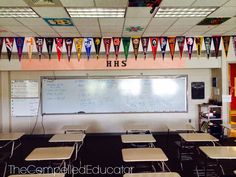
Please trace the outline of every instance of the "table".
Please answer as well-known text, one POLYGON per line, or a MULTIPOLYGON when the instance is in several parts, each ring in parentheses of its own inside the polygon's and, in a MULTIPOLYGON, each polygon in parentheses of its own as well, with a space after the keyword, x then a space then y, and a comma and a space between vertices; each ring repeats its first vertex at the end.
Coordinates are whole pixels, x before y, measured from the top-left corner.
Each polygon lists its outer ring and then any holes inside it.
POLYGON ((127 174, 129 173, 124 174, 124 176, 122 177, 179 177, 181 176, 177 173, 173 172, 159 172, 157 173, 139 173, 127 174))
POLYGON ((161 162, 161 167, 164 172, 165 170, 165 166, 169 171, 169 169, 165 163, 165 161, 168 161, 168 159, 164 152, 159 148, 131 148, 127 149, 122 149, 122 156, 124 161, 127 162, 161 162))
POLYGON ((86 132, 88 128, 88 126, 84 125, 67 125, 63 127, 64 133, 78 133, 79 132, 86 133, 86 132))
POLYGON ((7 177, 63 177, 66 175, 63 173, 51 173, 49 174, 31 174, 17 175, 11 175, 7 177))
POLYGON ((126 135, 121 135, 121 136, 122 143, 149 143, 151 147, 154 147, 154 144, 152 143, 156 142, 156 141, 152 134, 124 134, 126 135))
POLYGON ((125 129, 127 134, 130 133, 134 133, 137 132, 135 133, 147 132, 151 133, 151 129, 146 125, 142 124, 131 124, 126 126, 125 125, 125 129))
POLYGON ((212 142, 213 144, 214 146, 215 144, 215 142, 219 141, 218 139, 208 133, 179 133, 179 136, 184 140, 187 142, 212 142))

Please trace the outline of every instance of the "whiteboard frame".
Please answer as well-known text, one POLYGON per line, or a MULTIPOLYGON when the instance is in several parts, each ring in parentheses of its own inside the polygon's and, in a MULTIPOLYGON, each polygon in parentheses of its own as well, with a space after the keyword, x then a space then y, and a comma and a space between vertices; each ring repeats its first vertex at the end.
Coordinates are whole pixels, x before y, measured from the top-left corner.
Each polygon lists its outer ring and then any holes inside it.
POLYGON ((143 75, 141 72, 141 75, 120 75, 112 76, 110 75, 92 76, 86 75, 88 76, 41 76, 40 79, 40 101, 42 106, 41 107, 41 114, 42 116, 47 115, 78 115, 83 114, 81 115, 88 114, 133 114, 144 113, 148 114, 153 113, 188 113, 188 99, 189 95, 188 88, 188 76, 187 74, 173 75, 143 75), (132 78, 137 79, 135 78, 143 79, 162 78, 178 78, 180 77, 185 77, 186 79, 186 111, 172 111, 160 112, 156 111, 150 112, 97 112, 95 113, 91 112, 79 113, 81 112, 75 113, 43 113, 43 107, 42 88, 42 81, 45 79, 51 80, 70 79, 125 79, 132 78))

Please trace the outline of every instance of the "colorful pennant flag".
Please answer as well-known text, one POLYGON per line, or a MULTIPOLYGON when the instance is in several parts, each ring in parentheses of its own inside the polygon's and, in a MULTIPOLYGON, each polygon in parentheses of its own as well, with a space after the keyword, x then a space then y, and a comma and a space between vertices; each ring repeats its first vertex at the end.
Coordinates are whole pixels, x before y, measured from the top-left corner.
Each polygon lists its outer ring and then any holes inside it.
POLYGON ((113 37, 113 41, 114 49, 116 57, 116 60, 118 58, 120 45, 121 42, 121 38, 119 37, 113 37))
POLYGON ((65 38, 65 42, 67 54, 68 60, 69 62, 71 58, 71 54, 73 43, 73 38, 65 38))
POLYGON ((83 43, 83 38, 74 38, 75 47, 76 49, 78 61, 79 59, 80 61, 82 49, 83 43))
POLYGON ((176 37, 168 37, 168 40, 170 52, 172 60, 173 60, 175 51, 176 37))
POLYGON ((149 37, 142 37, 141 40, 143 50, 144 58, 145 60, 146 58, 148 47, 149 41, 149 37))
POLYGON ((103 41, 106 55, 106 59, 110 58, 109 57, 110 51, 111 42, 111 38, 103 38, 103 41))
POLYGON ((99 57, 100 50, 101 44, 101 40, 103 39, 99 38, 93 38, 94 42, 95 49, 97 60, 99 57))
POLYGON ((233 36, 233 43, 235 55, 236 57, 236 36, 233 36))
POLYGON ((130 44, 130 37, 123 37, 122 39, 124 51, 126 61, 128 58, 128 56, 130 44))
POLYGON ((209 59, 211 52, 211 48, 212 38, 210 37, 204 37, 204 41, 206 50, 207 58, 209 59))
POLYGON ((27 47, 28 57, 30 59, 32 59, 32 54, 34 42, 34 38, 32 37, 26 37, 26 43, 27 47))
POLYGON ((176 39, 178 44, 180 56, 180 59, 182 59, 183 51, 184 50, 185 38, 184 36, 178 36, 176 39))
POLYGON ((58 59, 58 61, 60 61, 62 53, 63 42, 63 38, 55 38, 56 47, 58 59))
POLYGON ((22 54, 24 43, 25 38, 23 37, 16 37, 15 40, 17 48, 18 56, 20 62, 22 58, 22 56, 23 52, 22 54))
POLYGON ((197 51, 197 56, 200 57, 201 55, 201 51, 202 47, 203 37, 196 37, 195 40, 197 51))
POLYGON ((137 60, 138 52, 139 51, 140 37, 132 37, 132 42, 134 51, 135 59, 136 60, 137 60))
POLYGON ((3 42, 4 38, 0 37, 0 60, 1 58, 2 50, 3 42))
POLYGON ((6 38, 5 39, 5 46, 6 44, 7 53, 9 61, 11 60, 12 48, 13 48, 14 38, 12 37, 8 37, 6 38))
POLYGON ((160 40, 160 44, 162 55, 163 60, 164 60, 165 54, 167 43, 167 37, 161 37, 160 40))
POLYGON ((216 58, 218 58, 219 53, 219 49, 221 40, 221 37, 219 36, 214 36, 212 37, 213 39, 213 43, 214 45, 216 58))
POLYGON ((48 51, 49 59, 51 59, 52 52, 53 44, 53 38, 45 38, 47 50, 48 51))
POLYGON ((153 55, 154 61, 156 58, 156 56, 158 44, 158 37, 150 37, 150 41, 153 55))
POLYGON ((85 43, 85 47, 88 60, 90 57, 92 42, 92 38, 86 38, 84 39, 85 43))
POLYGON ((230 40, 230 36, 224 36, 222 37, 223 43, 223 44, 225 52, 226 57, 227 59, 229 46, 230 40))
POLYGON ((188 50, 188 54, 190 60, 191 58, 193 49, 194 41, 194 37, 186 37, 186 42, 188 50))
POLYGON ((39 59, 41 59, 43 46, 44 40, 44 38, 39 37, 35 37, 36 48, 37 48, 39 59))

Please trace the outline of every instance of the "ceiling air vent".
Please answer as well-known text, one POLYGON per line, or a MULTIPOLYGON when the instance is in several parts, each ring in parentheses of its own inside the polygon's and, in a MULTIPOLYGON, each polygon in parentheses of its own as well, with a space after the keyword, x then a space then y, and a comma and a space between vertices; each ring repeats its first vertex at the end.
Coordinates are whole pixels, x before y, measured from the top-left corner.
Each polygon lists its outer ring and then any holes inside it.
POLYGON ((24 0, 28 5, 32 7, 45 6, 55 7, 62 6, 61 2, 58 0, 24 0))

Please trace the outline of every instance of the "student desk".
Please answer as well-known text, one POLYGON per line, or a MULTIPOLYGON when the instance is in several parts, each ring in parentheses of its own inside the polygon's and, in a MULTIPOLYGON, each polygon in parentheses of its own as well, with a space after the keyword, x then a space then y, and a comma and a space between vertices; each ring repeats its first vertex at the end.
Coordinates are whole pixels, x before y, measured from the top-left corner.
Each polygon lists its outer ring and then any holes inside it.
POLYGON ((63 177, 66 175, 63 173, 51 173, 49 174, 30 174, 16 175, 11 175, 7 177, 63 177))
POLYGON ((122 177, 179 177, 181 176, 177 173, 173 172, 159 172, 157 173, 139 173, 127 174, 129 173, 124 174, 124 176, 122 177))
POLYGON ((11 152, 10 157, 12 157, 15 149, 21 145, 19 144, 16 148, 15 146, 15 142, 21 138, 24 134, 25 133, 0 133, 0 141, 7 141, 7 143, 0 147, 1 148, 5 147, 11 143, 12 143, 11 152))
POLYGON ((68 133, 80 133, 78 132, 86 133, 86 132, 88 128, 88 126, 76 125, 66 125, 68 126, 64 126, 63 129, 65 134, 68 133))
POLYGON ((181 138, 182 139, 187 142, 193 142, 191 143, 202 142, 212 142, 214 146, 215 144, 215 142, 219 141, 218 139, 208 133, 179 133, 179 135, 181 138))
POLYGON ((156 142, 156 141, 152 134, 124 134, 126 135, 121 135, 122 144, 123 143, 146 143, 150 144, 150 147, 154 147, 154 144, 152 143, 156 142))
POLYGON ((146 132, 151 133, 151 129, 146 125, 140 124, 130 124, 132 125, 128 125, 125 127, 126 133, 126 134, 131 133, 143 133, 141 132, 145 133, 146 132))
POLYGON ((127 149, 122 149, 122 156, 124 161, 127 162, 161 162, 161 165, 162 171, 165 171, 165 166, 169 171, 169 169, 165 163, 165 161, 168 161, 168 159, 164 152, 159 148, 131 148, 127 149))
MULTIPOLYGON (((205 170, 205 177, 207 174, 207 158, 209 158, 217 160, 223 160, 232 159, 236 160, 236 146, 200 146, 199 149, 206 155, 205 170)), ((221 169, 224 175, 224 173, 223 168, 222 168, 220 164, 221 169)))

